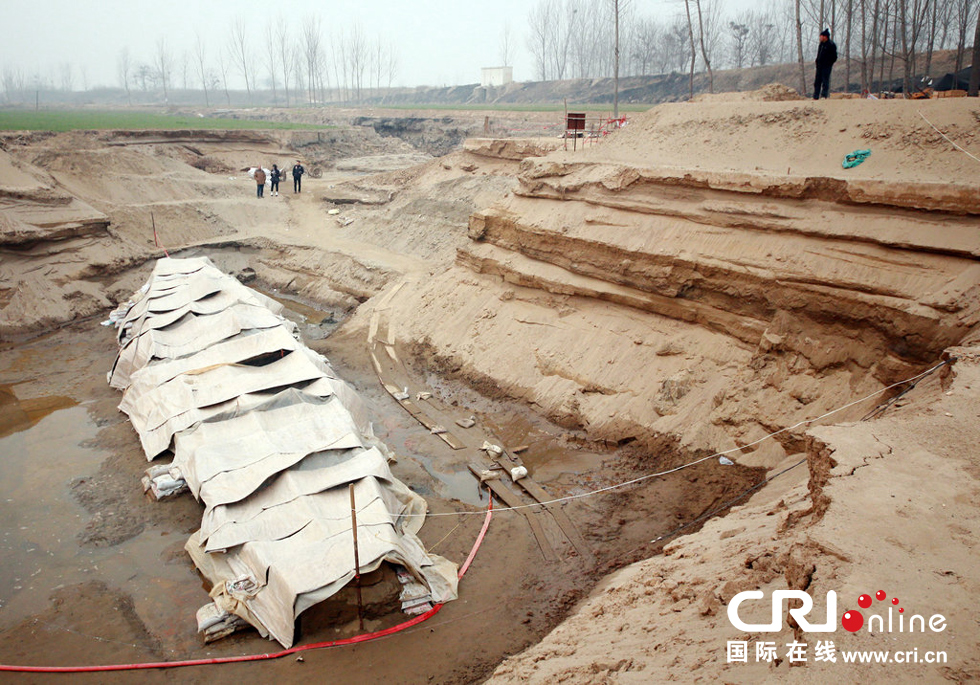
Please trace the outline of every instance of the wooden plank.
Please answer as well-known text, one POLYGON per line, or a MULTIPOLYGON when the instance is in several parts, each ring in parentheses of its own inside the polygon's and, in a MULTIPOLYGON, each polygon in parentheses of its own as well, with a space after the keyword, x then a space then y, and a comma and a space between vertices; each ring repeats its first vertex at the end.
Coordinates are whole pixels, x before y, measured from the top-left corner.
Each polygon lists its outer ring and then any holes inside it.
MULTIPOLYGON (((409 399, 395 400, 426 428, 431 432, 438 424, 423 412, 421 407, 409 399)), ((403 392, 403 388, 398 387, 387 380, 380 363, 372 348, 371 353, 372 362, 382 384, 386 391, 394 397, 403 392)), ((439 438, 454 450, 463 449, 467 446, 449 431, 436 434, 439 438)))
MULTIPOLYGON (((425 427, 431 431, 438 425, 429 417, 424 412, 420 407, 411 400, 407 399, 399 401, 403 407, 425 427)), ((466 445, 461 442, 452 434, 447 431, 435 434, 455 450, 463 449, 466 445)))
POLYGON ((543 505, 553 516, 559 527, 579 553, 589 561, 594 561, 594 556, 588 544, 564 511, 563 507, 559 503, 543 504, 554 499, 535 481, 529 477, 518 479, 517 484, 523 488, 528 494, 543 505))
MULTIPOLYGON (((537 542, 540 550, 546 561, 557 561, 557 556, 546 537, 540 523, 535 516, 529 514, 526 510, 522 509, 517 512, 522 514, 527 521, 537 542)), ((508 507, 517 507, 524 506, 524 503, 516 493, 498 479, 492 479, 484 482, 508 507)), ((476 477, 480 479, 480 473, 486 468, 476 463, 469 463, 469 467, 476 477)))

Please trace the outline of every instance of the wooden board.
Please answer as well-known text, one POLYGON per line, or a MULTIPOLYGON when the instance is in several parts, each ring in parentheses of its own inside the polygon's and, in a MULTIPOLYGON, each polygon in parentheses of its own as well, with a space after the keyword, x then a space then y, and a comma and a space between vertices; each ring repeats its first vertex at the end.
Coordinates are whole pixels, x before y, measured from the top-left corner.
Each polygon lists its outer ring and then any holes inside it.
MULTIPOLYGON (((522 514, 530 526, 542 554, 547 561, 557 561, 557 556, 547 539, 539 520, 528 510, 521 509, 517 512, 522 514)), ((508 507, 520 507, 525 505, 518 495, 498 479, 492 479, 484 482, 508 507)), ((485 470, 485 466, 471 462, 468 466, 479 480, 481 472, 485 470)))
POLYGON ((590 562, 594 561, 594 556, 588 544, 582 536, 564 511, 560 503, 544 504, 554 499, 539 484, 529 477, 518 479, 517 484, 521 487, 532 497, 541 504, 551 513, 559 527, 575 548, 577 552, 590 562))
MULTIPOLYGON (((431 432, 437 425, 435 421, 425 414, 424 410, 410 399, 395 400, 420 423, 431 432)), ((371 356, 372 362, 385 390, 395 398, 405 390, 390 382, 388 373, 386 374, 376 354, 375 349, 371 349, 371 356)), ((454 450, 464 449, 466 445, 455 436, 448 431, 434 434, 454 450)))

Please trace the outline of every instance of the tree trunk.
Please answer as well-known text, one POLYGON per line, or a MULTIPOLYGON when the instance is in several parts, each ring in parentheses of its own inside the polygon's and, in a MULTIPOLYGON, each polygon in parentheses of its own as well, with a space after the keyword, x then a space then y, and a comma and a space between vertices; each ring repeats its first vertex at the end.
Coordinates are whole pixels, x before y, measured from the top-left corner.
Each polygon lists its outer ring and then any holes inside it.
POLYGON ((619 94, 619 77, 620 55, 620 36, 619 32, 620 24, 619 20, 620 16, 620 4, 619 0, 614 0, 615 26, 614 68, 614 119, 618 119, 619 94))
POLYGON ((868 80, 868 44, 866 14, 866 0, 861 0, 860 4, 861 18, 861 54, 862 58, 861 71, 861 93, 863 98, 865 92, 870 92, 870 88, 868 80))
POLYGON ((693 32, 693 26, 690 8, 690 0, 685 0, 685 6, 687 15, 689 34, 689 42, 691 53, 691 57, 689 79, 690 98, 693 99, 694 79, 694 75, 696 59, 696 50, 693 32))
POLYGON ((851 52, 852 21, 853 9, 853 0, 848 0, 847 4, 846 25, 845 50, 845 61, 846 59, 844 93, 850 93, 851 71, 851 60, 850 56, 851 52))
POLYGON ((888 12, 891 4, 886 0, 884 4, 884 15, 882 25, 881 56, 880 55, 879 77, 878 84, 879 96, 883 96, 885 80, 885 64, 887 60, 888 30, 888 12))
POLYGON ((709 79, 709 93, 713 93, 713 74, 709 58, 706 51, 704 35, 704 27, 700 0, 695 0, 699 19, 700 42, 702 57, 705 63, 709 79))
POLYGON ((968 94, 970 97, 977 97, 980 89, 980 15, 978 15, 977 24, 975 30, 974 42, 972 56, 972 63, 968 94))
POLYGON ((802 0, 795 0, 795 16, 797 43, 798 62, 800 70, 800 93, 806 97, 808 90, 806 84, 802 40, 801 4, 802 0))
POLYGON ((907 98, 911 93, 912 87, 912 67, 910 57, 910 47, 909 34, 910 30, 914 31, 914 28, 909 26, 908 9, 908 0, 898 0, 898 12, 896 18, 896 25, 899 29, 901 33, 901 45, 903 60, 903 92, 907 98))
POLYGON ((924 70, 924 76, 929 77, 931 73, 931 65, 935 43, 936 34, 937 30, 938 0, 933 0, 932 5, 932 14, 930 22, 929 37, 927 45, 927 49, 926 60, 924 70))
POLYGON ((888 83, 889 87, 893 87, 894 77, 894 72, 896 57, 896 51, 895 46, 897 43, 898 19, 898 13, 896 10, 892 23, 892 49, 890 54, 888 83))

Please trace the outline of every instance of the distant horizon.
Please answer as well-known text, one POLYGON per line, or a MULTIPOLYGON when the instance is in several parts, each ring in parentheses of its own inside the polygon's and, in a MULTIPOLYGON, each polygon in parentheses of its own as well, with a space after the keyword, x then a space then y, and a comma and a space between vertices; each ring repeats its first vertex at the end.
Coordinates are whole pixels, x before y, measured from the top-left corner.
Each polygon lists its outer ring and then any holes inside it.
MULTIPOLYGON (((334 80, 332 51, 341 39, 351 41, 356 34, 370 53, 392 55, 397 63, 391 86, 440 88, 478 83, 482 67, 513 66, 515 81, 536 81, 527 45, 529 11, 538 3, 525 0, 499 0, 491 10, 447 0, 431 0, 421 3, 370 0, 344 7, 341 21, 333 8, 319 0, 293 0, 286 6, 248 0, 210 0, 188 8, 146 0, 38 0, 30 3, 4 3, 0 9, 0 70, 13 70, 32 83, 36 77, 55 85, 70 82, 82 92, 102 87, 122 86, 117 67, 121 52, 127 48, 135 65, 152 63, 161 40, 172 61, 174 87, 184 80, 184 61, 193 62, 198 35, 202 40, 210 68, 219 70, 218 52, 227 53, 235 23, 243 22, 249 52, 255 57, 252 77, 259 86, 268 76, 265 31, 275 28, 280 18, 287 24, 292 46, 301 44, 304 24, 318 16, 329 80, 334 80), (502 60, 503 43, 507 42, 509 59, 502 60)), ((683 7, 674 0, 650 0, 630 4, 637 13, 666 21, 681 15, 683 7)), ((226 63, 227 78, 233 89, 245 88, 244 75, 226 63)), ((753 6, 746 0, 716 0, 725 9, 753 6)), ((201 77, 191 69, 187 79, 200 87, 201 77)))

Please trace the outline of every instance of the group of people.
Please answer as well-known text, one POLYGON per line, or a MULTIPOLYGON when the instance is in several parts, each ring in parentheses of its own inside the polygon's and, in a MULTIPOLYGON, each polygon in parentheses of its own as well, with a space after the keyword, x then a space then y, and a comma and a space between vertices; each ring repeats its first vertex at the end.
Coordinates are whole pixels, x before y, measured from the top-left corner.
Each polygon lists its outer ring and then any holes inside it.
MULTIPOLYGON (((253 177, 257 185, 257 197, 261 199, 264 195, 264 190, 267 179, 270 184, 270 191, 273 196, 279 196, 279 182, 285 174, 284 170, 280 170, 276 164, 273 164, 271 170, 268 174, 268 178, 265 170, 260 166, 255 169, 253 177)), ((306 170, 298 160, 292 169, 292 173, 294 184, 294 193, 301 193, 302 178, 306 170)))

